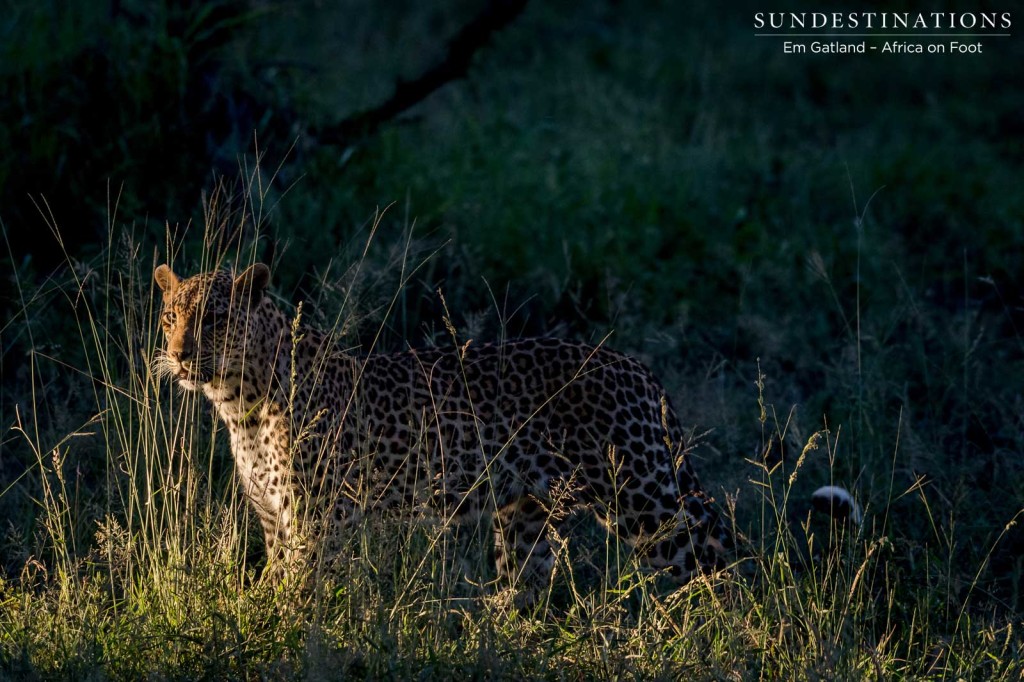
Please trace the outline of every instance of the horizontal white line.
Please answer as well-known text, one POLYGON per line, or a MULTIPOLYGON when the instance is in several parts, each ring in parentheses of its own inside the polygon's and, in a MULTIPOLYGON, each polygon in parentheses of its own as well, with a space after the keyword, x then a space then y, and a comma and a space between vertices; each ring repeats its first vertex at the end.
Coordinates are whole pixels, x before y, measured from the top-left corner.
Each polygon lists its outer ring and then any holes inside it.
POLYGON ((755 37, 828 37, 833 38, 856 37, 914 37, 918 38, 939 37, 1011 37, 1010 33, 990 33, 986 34, 970 33, 889 33, 885 34, 873 33, 754 33, 755 37))

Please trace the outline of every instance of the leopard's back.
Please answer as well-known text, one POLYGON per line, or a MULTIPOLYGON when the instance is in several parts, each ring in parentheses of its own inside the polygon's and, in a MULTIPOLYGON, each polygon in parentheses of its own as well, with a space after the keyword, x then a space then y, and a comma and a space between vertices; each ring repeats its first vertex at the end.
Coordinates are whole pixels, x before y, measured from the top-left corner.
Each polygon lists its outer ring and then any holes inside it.
MULTIPOLYGON (((358 456, 372 455, 384 481, 431 481, 431 498, 461 512, 480 512, 490 499, 492 506, 524 494, 545 495, 553 484, 570 483, 580 489, 582 503, 615 507, 617 495, 641 496, 672 508, 679 495, 698 486, 690 466, 678 466, 683 446, 682 430, 660 384, 642 364, 615 351, 557 339, 526 339, 497 344, 469 344, 462 348, 420 350, 367 357, 353 373, 355 385, 337 394, 337 409, 346 413, 341 446, 358 456), (403 473, 415 467, 415 476, 403 473)), ((409 491, 398 491, 391 503, 409 498, 409 491)))

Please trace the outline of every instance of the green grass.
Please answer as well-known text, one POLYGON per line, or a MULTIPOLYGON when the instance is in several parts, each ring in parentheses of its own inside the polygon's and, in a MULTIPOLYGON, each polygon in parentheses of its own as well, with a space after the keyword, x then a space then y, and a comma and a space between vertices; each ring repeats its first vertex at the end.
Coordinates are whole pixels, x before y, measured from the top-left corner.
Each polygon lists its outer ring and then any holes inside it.
MULTIPOLYGON (((745 541, 728 572, 673 590, 582 518, 558 556, 560 576, 536 610, 517 612, 491 587, 487 530, 432 521, 371 517, 351 528, 340 561, 299 592, 258 580, 262 544, 230 474, 224 439, 203 399, 157 382, 150 363, 160 342, 148 261, 141 260, 128 234, 105 262, 106 272, 69 268, 67 278, 31 298, 24 323, 31 330, 35 310, 60 310, 77 322, 82 347, 61 353, 82 358, 80 368, 68 368, 40 348, 33 356, 33 402, 19 406, 8 449, 30 451, 34 462, 15 489, 33 490, 31 539, 11 525, 7 541, 29 555, 1 583, 0 661, 7 673, 52 676, 292 677, 302 675, 444 679, 457 675, 504 679, 738 677, 861 677, 926 676, 1008 679, 1020 674, 1022 646, 1010 619, 984 591, 991 542, 971 565, 962 564, 956 529, 922 480, 905 490, 894 483, 905 427, 898 413, 883 439, 891 445, 890 487, 870 495, 863 528, 837 526, 809 515, 801 478, 849 480, 837 463, 847 446, 845 427, 809 423, 795 413, 779 414, 763 374, 747 388, 749 418, 761 427, 767 455, 736 464, 743 481, 731 492, 718 471, 701 462, 704 479, 726 508, 732 507, 745 541), (52 427, 45 417, 61 402, 53 396, 54 368, 73 374, 61 383, 93 388, 93 405, 81 425, 52 427), (896 508, 928 520, 932 536, 925 547, 903 532, 896 508), (796 447, 782 463, 775 458, 779 448, 796 447)), ((358 304, 320 312, 343 328, 358 304)), ((217 263, 214 232, 207 230, 204 268, 217 263)), ((352 278, 373 278, 371 260, 355 261, 352 278)), ((252 259, 251 246, 231 249, 239 263, 252 259)))
MULTIPOLYGON (((240 144, 243 169, 216 193, 206 165, 175 154, 172 172, 152 165, 159 139, 202 128, 176 100, 187 87, 189 43, 155 19, 141 27, 119 22, 106 43, 94 11, 53 23, 25 4, 0 29, 6 38, 2 139, 16 152, 0 162, 3 229, 8 242, 0 416, 9 430, 0 441, 0 677, 423 677, 640 679, 798 677, 1017 679, 1021 671, 1023 452, 1020 287, 1023 200, 1018 125, 1023 93, 1009 86, 1021 57, 1017 40, 976 59, 792 59, 748 37, 748 9, 675 11, 670 5, 537 3, 476 60, 468 80, 447 87, 380 135, 344 151, 270 139, 257 176, 248 134, 240 144), (269 257, 283 305, 304 301, 303 318, 338 332, 344 345, 392 349, 451 340, 442 318, 450 317, 460 339, 549 334, 600 341, 639 357, 656 370, 697 443, 694 455, 702 481, 749 539, 726 574, 673 593, 584 520, 575 529, 550 600, 537 613, 515 614, 487 595, 489 532, 374 517, 352 530, 344 565, 299 599, 258 582, 262 545, 232 479, 227 445, 205 405, 157 382, 148 369, 159 342, 150 272, 167 259, 181 272, 269 257), (110 114, 103 130, 71 145, 54 121, 86 97, 88 73, 66 68, 83 44, 111 50, 110 114), (809 492, 828 482, 849 487, 866 508, 863 528, 836 530, 807 513, 809 492), (43 234, 48 224, 74 245, 51 277, 15 236, 43 234), (46 192, 45 220, 25 199, 25 192, 46 192), (102 243, 78 245, 79 228, 103 232, 102 243), (134 87, 156 64, 162 69, 149 86, 134 87)), ((300 104, 324 120, 378 102, 393 74, 409 75, 473 7, 456 4, 442 10, 300 9, 248 19, 226 62, 271 94, 270 112, 300 104), (333 40, 331 26, 347 26, 346 41, 333 40)))

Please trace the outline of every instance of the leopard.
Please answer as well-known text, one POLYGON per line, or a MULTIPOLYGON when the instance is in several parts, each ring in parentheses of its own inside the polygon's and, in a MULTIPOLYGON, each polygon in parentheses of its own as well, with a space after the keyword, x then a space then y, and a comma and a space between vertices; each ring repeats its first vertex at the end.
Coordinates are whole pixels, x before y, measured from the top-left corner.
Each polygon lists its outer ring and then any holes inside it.
POLYGON ((267 569, 304 564, 366 512, 416 510, 457 521, 491 516, 496 577, 530 603, 554 579, 556 546, 568 518, 580 510, 590 513, 650 566, 684 585, 697 574, 720 570, 733 545, 732 532, 711 496, 701 487, 682 425, 661 383, 642 362, 601 345, 541 337, 363 354, 342 349, 334 336, 307 325, 299 313, 286 315, 268 291, 271 273, 267 265, 257 262, 238 274, 223 268, 181 278, 166 263, 154 269, 154 280, 163 297, 160 318, 165 344, 156 361, 159 373, 173 379, 186 392, 202 391, 227 430, 237 481, 263 529, 267 569))

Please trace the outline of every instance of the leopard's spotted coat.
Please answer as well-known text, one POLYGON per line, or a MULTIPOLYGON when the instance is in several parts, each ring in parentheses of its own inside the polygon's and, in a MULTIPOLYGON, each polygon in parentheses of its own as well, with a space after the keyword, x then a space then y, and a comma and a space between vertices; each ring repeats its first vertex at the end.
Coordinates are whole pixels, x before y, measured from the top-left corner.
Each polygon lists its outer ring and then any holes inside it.
POLYGON ((319 548, 356 513, 367 508, 431 507, 446 518, 492 512, 498 576, 534 591, 549 580, 555 567, 550 534, 574 506, 593 508, 599 520, 640 552, 651 566, 667 568, 680 582, 719 562, 729 539, 683 450, 684 434, 659 382, 641 363, 611 350, 557 339, 536 339, 359 357, 336 351, 327 335, 308 329, 293 330, 291 320, 264 294, 271 273, 259 263, 235 278, 221 270, 179 279, 166 264, 156 268, 155 279, 163 293, 162 325, 167 345, 158 365, 188 390, 202 389, 228 429, 238 477, 263 526, 270 563, 295 561, 315 537, 319 548))

